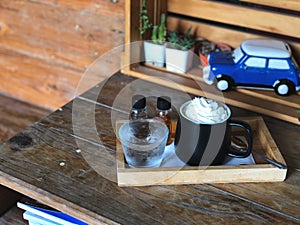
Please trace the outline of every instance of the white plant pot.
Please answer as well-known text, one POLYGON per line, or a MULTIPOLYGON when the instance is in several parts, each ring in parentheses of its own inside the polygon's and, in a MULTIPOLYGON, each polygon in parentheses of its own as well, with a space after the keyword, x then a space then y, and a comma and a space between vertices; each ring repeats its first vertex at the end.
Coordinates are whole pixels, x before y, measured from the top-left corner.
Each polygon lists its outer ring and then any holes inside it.
POLYGON ((144 44, 145 64, 153 65, 159 67, 163 67, 165 63, 165 60, 166 48, 165 44, 156 44, 152 42, 148 41, 145 41, 144 44))
POLYGON ((191 68, 193 60, 193 55, 194 55, 192 50, 181 50, 170 48, 166 48, 166 69, 173 72, 180 73, 185 73, 191 68))

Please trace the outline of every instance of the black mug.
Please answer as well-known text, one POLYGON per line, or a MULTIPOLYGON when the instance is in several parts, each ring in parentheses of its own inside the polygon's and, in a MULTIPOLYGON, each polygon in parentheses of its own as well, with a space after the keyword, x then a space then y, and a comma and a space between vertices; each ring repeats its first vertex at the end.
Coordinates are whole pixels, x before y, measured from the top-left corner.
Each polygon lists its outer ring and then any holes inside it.
POLYGON ((218 165, 222 163, 226 155, 241 158, 247 157, 251 154, 252 146, 252 133, 250 125, 244 121, 234 120, 230 120, 231 112, 228 106, 222 103, 227 113, 227 117, 223 121, 216 123, 202 123, 187 117, 184 111, 186 106, 192 102, 188 101, 181 106, 176 130, 175 143, 175 151, 180 160, 191 166, 201 166, 218 165), (231 127, 234 126, 240 127, 247 132, 247 148, 239 148, 231 146, 231 127))

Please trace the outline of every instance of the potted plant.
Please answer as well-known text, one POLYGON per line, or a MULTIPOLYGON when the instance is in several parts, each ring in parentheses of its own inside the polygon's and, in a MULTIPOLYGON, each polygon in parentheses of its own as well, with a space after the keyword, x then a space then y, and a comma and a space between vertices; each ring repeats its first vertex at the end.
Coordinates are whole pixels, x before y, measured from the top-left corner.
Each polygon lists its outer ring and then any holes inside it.
POLYGON ((190 68, 192 64, 193 60, 193 54, 194 40, 192 36, 191 35, 191 28, 192 30, 191 26, 182 37, 176 32, 178 31, 172 31, 169 36, 167 45, 166 50, 166 69, 173 72, 182 73, 186 73, 190 68))
POLYGON ((154 25, 152 29, 152 32, 151 41, 146 41, 144 42, 144 46, 145 60, 146 64, 150 64, 155 66, 162 67, 164 66, 165 62, 166 47, 165 43, 166 39, 166 29, 165 22, 166 24, 165 14, 162 14, 161 17, 160 25, 154 25))
POLYGON ((147 15, 148 12, 146 6, 146 0, 143 0, 141 8, 141 11, 139 15, 140 17, 140 26, 139 31, 140 29, 140 34, 143 35, 146 31, 147 30, 152 28, 152 31, 151 40, 148 40, 144 41, 144 47, 145 63, 148 64, 160 67, 163 67, 165 63, 165 52, 166 30, 166 15, 164 14, 161 15, 160 24, 158 25, 153 25, 151 24, 147 15))

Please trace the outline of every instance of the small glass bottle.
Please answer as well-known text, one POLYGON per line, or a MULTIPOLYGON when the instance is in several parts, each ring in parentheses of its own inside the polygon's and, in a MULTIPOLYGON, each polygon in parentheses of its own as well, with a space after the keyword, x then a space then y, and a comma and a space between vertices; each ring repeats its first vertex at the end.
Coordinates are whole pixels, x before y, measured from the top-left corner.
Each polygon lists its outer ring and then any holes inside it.
POLYGON ((173 142, 172 133, 173 129, 172 128, 172 114, 171 116, 172 110, 171 105, 171 101, 170 97, 166 96, 161 96, 157 98, 157 112, 156 117, 164 121, 167 126, 169 130, 169 133, 167 141, 167 145, 169 145, 173 142))
POLYGON ((143 139, 147 138, 150 134, 149 125, 149 123, 142 119, 147 119, 147 115, 146 100, 145 96, 141 95, 134 95, 132 98, 132 107, 130 113, 130 117, 129 119, 133 122, 130 122, 130 127, 131 131, 134 135, 136 138, 143 139))
POLYGON ((146 103, 146 99, 145 96, 141 95, 134 95, 132 98, 132 106, 130 114, 130 118, 131 120, 140 119, 146 119, 147 117, 146 103))

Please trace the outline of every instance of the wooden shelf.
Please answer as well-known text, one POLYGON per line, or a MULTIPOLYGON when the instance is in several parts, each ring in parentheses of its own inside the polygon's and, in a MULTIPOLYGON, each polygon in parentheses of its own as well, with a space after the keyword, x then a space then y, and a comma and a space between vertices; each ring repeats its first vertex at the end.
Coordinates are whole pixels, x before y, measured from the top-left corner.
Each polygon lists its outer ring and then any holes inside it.
MULTIPOLYGON (((204 1, 195 1, 187 0, 183 6, 179 0, 156 0, 152 3, 148 2, 150 10, 150 18, 157 18, 160 13, 167 13, 167 24, 168 30, 178 30, 180 33, 192 25, 195 35, 215 42, 221 42, 226 43, 235 48, 245 39, 254 38, 271 38, 280 39, 289 43, 291 47, 296 60, 300 61, 300 34, 293 28, 300 22, 299 10, 300 6, 300 2, 291 0, 288 6, 282 0, 269 8, 260 8, 260 10, 251 4, 247 6, 236 3, 231 3, 204 1), (298 13, 290 13, 290 8, 291 4, 296 6, 294 11, 298 13)), ((297 94, 285 97, 278 96, 272 91, 238 89, 228 92, 214 94, 216 92, 215 88, 204 83, 202 79, 202 72, 201 68, 196 68, 191 70, 186 74, 179 74, 171 73, 163 69, 157 69, 143 66, 137 63, 142 61, 141 51, 134 46, 128 45, 125 49, 122 72, 128 75, 147 80, 170 87, 183 90, 189 93, 201 96, 209 93, 210 97, 217 100, 224 100, 228 104, 270 116, 299 125, 297 109, 300 105, 299 91, 297 94)), ((141 36, 138 31, 138 12, 141 1, 126 0, 126 43, 147 40, 150 35, 141 36)), ((272 1, 264 1, 266 6, 272 1)))
POLYGON ((202 70, 199 68, 195 68, 191 70, 186 74, 171 73, 161 69, 157 69, 136 64, 129 69, 124 68, 123 73, 142 79, 146 79, 152 82, 188 92, 189 93, 199 96, 208 96, 213 99, 223 101, 227 104, 256 112, 270 116, 296 124, 300 124, 298 120, 298 114, 295 109, 300 108, 300 104, 299 91, 296 95, 292 95, 285 97, 277 96, 272 90, 265 90, 267 91, 259 90, 238 89, 228 92, 219 92, 214 86, 208 85, 202 80, 202 70))

